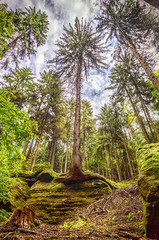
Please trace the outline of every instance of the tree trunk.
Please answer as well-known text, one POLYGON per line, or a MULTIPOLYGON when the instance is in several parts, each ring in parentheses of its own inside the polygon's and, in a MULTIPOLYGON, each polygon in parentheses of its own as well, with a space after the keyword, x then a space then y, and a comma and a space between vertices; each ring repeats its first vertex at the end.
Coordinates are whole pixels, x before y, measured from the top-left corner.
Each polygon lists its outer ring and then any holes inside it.
POLYGON ((131 160, 129 156, 128 148, 125 138, 125 136, 123 136, 123 140, 125 149, 126 151, 128 162, 129 167, 130 171, 131 178, 134 179, 134 175, 133 168, 131 162, 131 160))
POLYGON ((52 147, 52 151, 50 165, 51 163, 51 169, 53 170, 54 169, 55 159, 56 148, 56 144, 57 140, 55 139, 52 147))
POLYGON ((159 1, 157 0, 144 0, 145 2, 158 9, 159 9, 159 1))
POLYGON ((28 160, 30 157, 31 151, 32 153, 33 146, 35 139, 36 138, 33 138, 30 145, 29 149, 27 153, 26 159, 28 160))
POLYGON ((114 143, 114 151, 116 164, 118 176, 119 182, 123 181, 122 180, 121 170, 119 160, 118 151, 117 153, 117 148, 114 143))
POLYGON ((122 29, 120 25, 119 24, 117 25, 120 32, 125 42, 129 47, 132 51, 135 56, 138 60, 145 71, 147 75, 154 85, 159 92, 159 81, 158 77, 154 74, 152 70, 146 61, 139 53, 129 37, 122 29))
POLYGON ((111 175, 110 173, 111 177, 111 180, 114 180, 113 165, 112 152, 112 148, 113 147, 109 146, 109 158, 111 170, 111 175))
POLYGON ((83 169, 85 169, 85 126, 83 126, 83 150, 82 163, 83 169))
POLYGON ((128 127, 129 130, 130 138, 133 143, 134 141, 134 134, 133 129, 130 123, 128 127))
POLYGON ((38 143, 36 149, 33 161, 31 166, 31 170, 32 172, 35 164, 38 151, 42 137, 42 133, 39 139, 38 138, 38 143))
POLYGON ((134 111, 138 121, 143 133, 147 144, 150 144, 151 143, 148 135, 142 120, 138 113, 138 112, 134 103, 129 92, 125 86, 125 88, 126 92, 128 96, 134 111))
POLYGON ((77 180, 84 177, 82 176, 84 175, 82 171, 81 161, 80 142, 80 120, 81 102, 81 77, 82 65, 82 61, 80 58, 78 64, 77 68, 77 72, 76 87, 76 100, 75 113, 74 132, 73 150, 73 154, 71 163, 70 172, 69 174, 71 178, 75 180, 76 178, 77 180))
POLYGON ((22 153, 25 157, 25 154, 27 150, 30 140, 27 140, 23 149, 22 153))

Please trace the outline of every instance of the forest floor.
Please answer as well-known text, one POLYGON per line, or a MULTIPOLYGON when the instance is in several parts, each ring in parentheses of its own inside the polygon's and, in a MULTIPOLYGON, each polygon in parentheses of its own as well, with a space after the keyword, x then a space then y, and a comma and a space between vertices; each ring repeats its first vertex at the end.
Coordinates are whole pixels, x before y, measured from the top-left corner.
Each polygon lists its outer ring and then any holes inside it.
POLYGON ((140 239, 144 239, 143 217, 142 208, 142 202, 141 197, 138 192, 137 186, 138 185, 134 184, 114 191, 111 195, 107 196, 88 206, 83 208, 79 208, 74 218, 68 219, 64 222, 58 225, 50 225, 43 223, 40 220, 37 227, 31 230, 18 229, 16 232, 0 232, 0 239, 5 240, 11 239, 18 240, 47 240, 56 239, 63 240, 70 239, 68 240, 79 239, 121 239, 130 239, 135 240, 140 239))

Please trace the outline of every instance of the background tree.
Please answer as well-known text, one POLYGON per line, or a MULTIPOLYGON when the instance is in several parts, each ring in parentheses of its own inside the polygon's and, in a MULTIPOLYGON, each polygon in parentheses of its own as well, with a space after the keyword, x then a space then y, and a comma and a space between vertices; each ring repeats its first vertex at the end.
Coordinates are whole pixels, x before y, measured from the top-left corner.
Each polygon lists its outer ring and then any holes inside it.
POLYGON ((103 0, 101 6, 101 10, 99 15, 96 19, 98 20, 98 30, 103 33, 107 33, 109 31, 108 39, 116 38, 118 46, 127 46, 132 52, 138 60, 141 65, 149 78, 153 83, 159 92, 159 80, 157 76, 153 72, 150 66, 146 60, 145 55, 146 52, 143 48, 144 44, 151 43, 149 39, 153 41, 158 47, 158 27, 157 29, 158 23, 158 17, 152 10, 148 11, 147 10, 145 5, 140 5, 138 1, 131 0, 117 1, 115 0, 109 1, 103 0))
MULTIPOLYGON (((11 19, 7 20, 9 23, 10 29, 8 26, 6 30, 10 30, 12 34, 5 34, 4 36, 5 46, 2 45, 1 55, 3 59, 2 58, 1 62, 4 67, 8 67, 9 62, 16 63, 17 66, 18 64, 18 58, 23 59, 25 55, 26 56, 29 56, 36 53, 36 48, 42 45, 46 42, 46 36, 48 29, 48 24, 47 15, 40 10, 36 12, 35 7, 33 8, 30 7, 25 9, 25 11, 19 9, 14 12, 12 11, 7 12, 7 16, 10 16, 11 19)), ((2 13, 0 17, 2 18, 4 18, 3 17, 2 13)), ((5 28, 5 26, 2 27, 5 28)))

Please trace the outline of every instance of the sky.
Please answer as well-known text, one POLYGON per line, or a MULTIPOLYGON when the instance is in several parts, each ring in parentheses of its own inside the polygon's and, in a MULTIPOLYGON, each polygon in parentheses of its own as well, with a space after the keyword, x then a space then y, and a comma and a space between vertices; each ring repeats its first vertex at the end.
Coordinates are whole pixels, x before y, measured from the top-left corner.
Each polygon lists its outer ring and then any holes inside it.
MULTIPOLYGON (((40 10, 48 15, 49 25, 49 30, 47 36, 47 40, 46 44, 42 46, 37 49, 37 54, 26 59, 22 64, 23 66, 31 68, 34 74, 38 77, 40 72, 48 69, 47 61, 52 59, 54 57, 56 46, 56 42, 62 34, 63 30, 63 25, 67 26, 70 22, 73 26, 76 17, 80 18, 79 19, 83 18, 87 20, 87 21, 92 20, 98 11, 98 7, 95 1, 100 2, 97 0, 1 0, 2 3, 7 3, 8 7, 14 10, 19 8, 23 9, 30 6, 32 7, 36 6, 36 10, 42 9, 40 10)), ((109 102, 109 94, 108 90, 103 90, 108 86, 109 82, 108 76, 110 68, 109 67, 105 74, 101 74, 93 70, 92 69, 87 80, 83 85, 82 90, 82 98, 90 101, 94 111, 94 116, 100 113, 100 107, 109 102)), ((107 55, 107 64, 111 67, 111 48, 110 51, 107 55)), ((113 44, 112 47, 113 50, 113 44)))

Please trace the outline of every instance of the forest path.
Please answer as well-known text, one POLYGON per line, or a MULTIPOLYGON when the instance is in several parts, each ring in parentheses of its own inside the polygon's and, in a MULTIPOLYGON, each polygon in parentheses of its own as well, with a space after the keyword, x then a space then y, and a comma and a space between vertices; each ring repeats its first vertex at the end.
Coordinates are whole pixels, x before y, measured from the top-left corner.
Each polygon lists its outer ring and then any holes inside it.
POLYGON ((142 202, 141 197, 138 192, 137 185, 136 183, 125 188, 118 189, 112 194, 95 202, 87 207, 79 208, 74 218, 68 219, 61 224, 57 225, 51 225, 43 223, 39 221, 39 226, 32 230, 17 230, 17 232, 11 233, 0 233, 0 239, 29 240, 47 240, 56 239, 63 240, 70 239, 68 240, 79 239, 130 239, 134 240, 141 239, 147 239, 143 237, 144 233, 142 217, 142 202))

